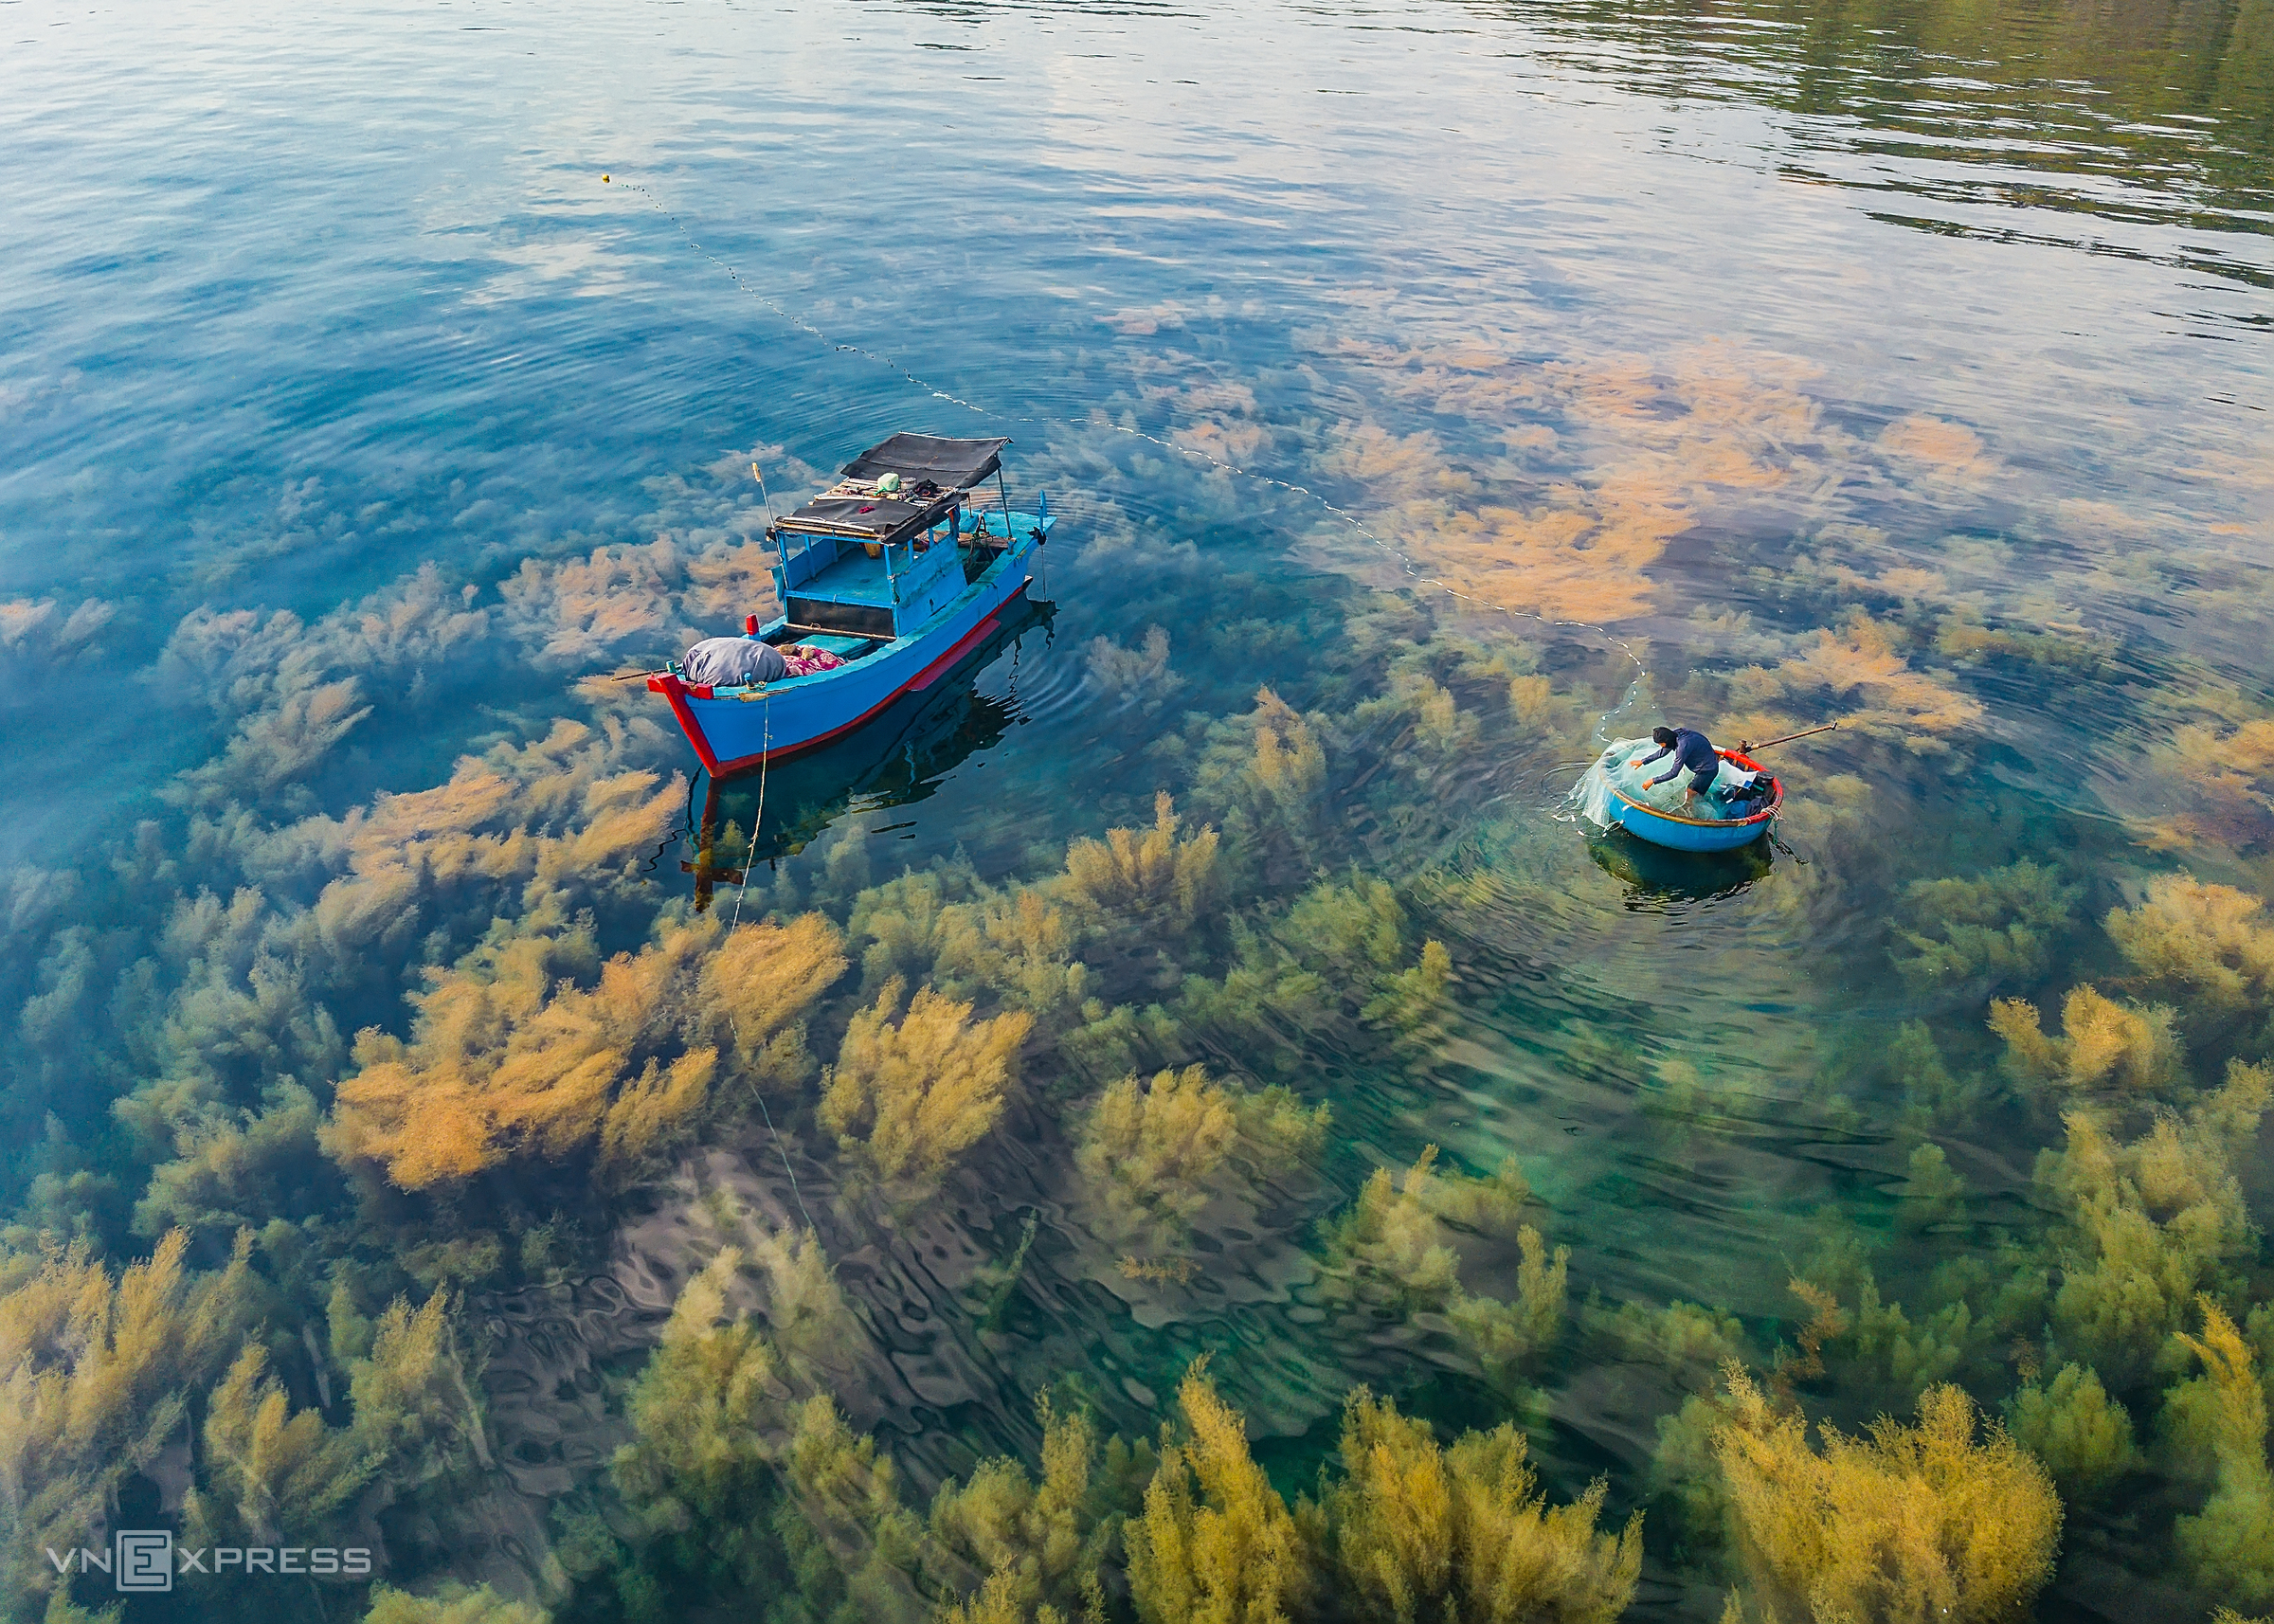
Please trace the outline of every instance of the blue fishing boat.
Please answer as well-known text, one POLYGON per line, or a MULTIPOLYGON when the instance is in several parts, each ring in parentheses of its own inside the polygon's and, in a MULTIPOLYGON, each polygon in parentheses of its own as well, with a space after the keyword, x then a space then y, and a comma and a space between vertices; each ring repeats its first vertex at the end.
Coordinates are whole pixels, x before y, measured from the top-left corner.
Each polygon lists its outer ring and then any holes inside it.
MULTIPOLYGON (((1746 846, 1767 835, 1783 803, 1784 790, 1781 782, 1771 777, 1772 792, 1760 809, 1741 818, 1704 818, 1663 810, 1645 804, 1606 779, 1601 787, 1608 793, 1602 803, 1606 821, 1618 824, 1642 839, 1675 850, 1699 853, 1728 852, 1746 846)), ((1715 752, 1724 761, 1747 772, 1764 771, 1757 761, 1738 750, 1720 749, 1715 752)))
POLYGON ((765 625, 748 619, 744 635, 781 653, 764 657, 772 677, 715 683, 678 661, 648 677, 649 690, 664 696, 705 768, 716 779, 812 749, 883 713, 899 698, 932 688, 999 629, 1004 610, 1030 588, 1029 566, 1056 525, 1043 494, 1032 512, 1013 511, 1000 460, 1008 439, 958 440, 901 432, 848 463, 837 482, 767 529, 777 555, 772 572, 782 614, 765 625))

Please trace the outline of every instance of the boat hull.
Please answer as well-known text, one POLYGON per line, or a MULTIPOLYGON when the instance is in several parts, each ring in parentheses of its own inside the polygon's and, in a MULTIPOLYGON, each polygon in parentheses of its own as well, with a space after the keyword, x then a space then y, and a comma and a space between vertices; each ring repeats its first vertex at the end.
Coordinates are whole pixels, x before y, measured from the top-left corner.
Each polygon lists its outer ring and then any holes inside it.
POLYGON ((993 633, 1005 607, 1027 591, 1033 543, 1008 549, 986 571, 920 630, 833 670, 783 679, 723 696, 667 673, 649 677, 648 689, 664 696, 705 768, 715 777, 730 776, 818 748, 861 726, 905 695, 922 693, 948 675, 970 650, 993 633))
MULTIPOLYGON (((1767 807, 1742 820, 1703 819, 1666 813, 1635 802, 1612 786, 1610 809, 1614 821, 1640 839, 1677 851, 1706 853, 1736 851, 1765 837, 1781 809, 1784 794, 1782 781, 1773 780, 1776 789, 1767 807)), ((1758 763, 1735 750, 1724 749, 1717 751, 1724 759, 1746 770, 1762 770, 1758 763)))

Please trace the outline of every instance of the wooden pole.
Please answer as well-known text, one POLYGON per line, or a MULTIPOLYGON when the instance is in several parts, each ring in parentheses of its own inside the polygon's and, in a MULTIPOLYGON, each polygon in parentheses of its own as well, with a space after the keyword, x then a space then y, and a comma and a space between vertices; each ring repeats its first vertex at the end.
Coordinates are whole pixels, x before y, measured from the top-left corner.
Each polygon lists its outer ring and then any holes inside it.
POLYGON ((1760 750, 1774 746, 1831 731, 1836 731, 1838 724, 1833 722, 1775 738, 1759 745, 1742 741, 1738 749, 1740 754, 1752 755, 1760 750))

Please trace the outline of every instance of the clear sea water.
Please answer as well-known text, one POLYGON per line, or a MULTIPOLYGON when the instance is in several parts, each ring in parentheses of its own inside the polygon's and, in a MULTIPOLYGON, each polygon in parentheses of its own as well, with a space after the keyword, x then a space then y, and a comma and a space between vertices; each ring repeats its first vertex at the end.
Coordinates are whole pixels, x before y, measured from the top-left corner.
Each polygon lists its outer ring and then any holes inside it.
MULTIPOLYGON (((0 867, 13 872, 0 976, 9 1019, 6 1203, 21 1206, 62 1139, 129 1182, 147 1174, 108 1104, 169 1067, 186 1018, 118 992, 200 890, 305 909, 340 871, 334 857, 247 866, 256 835, 444 783, 464 753, 659 710, 583 679, 646 667, 743 613, 671 561, 752 539, 776 503, 893 429, 1012 436, 1011 477, 1062 515, 1045 583, 1056 611, 982 674, 953 738, 839 797, 816 782, 746 902, 846 911, 857 889, 959 854, 990 882, 1050 873, 1070 839, 1148 821, 1157 789, 1191 798, 1202 721, 1247 713, 1258 686, 1333 717, 1325 829, 1308 867, 1262 864, 1222 904, 1264 919, 1317 876, 1379 875, 1454 964, 1453 1013, 1418 1058, 1322 1026, 1270 1057, 1195 1033, 1187 1055, 1334 1104, 1329 1150, 1182 1294, 1112 1288, 1111 1251, 1067 1212, 1063 1141, 1039 1125, 1094 1080, 1047 1051, 969 1179, 894 1224, 834 1205, 825 1137, 797 1116, 818 1228, 878 1342, 844 1402, 926 1488, 989 1449, 1031 1446, 1031 1393, 1076 1371, 1119 1431, 1148 1432, 1186 1360, 1206 1348, 1273 1471, 1305 1484, 1360 1379, 1460 1425, 1512 1412, 1428 1346, 1337 1335, 1306 1295, 1315 1220, 1428 1143, 1477 1171, 1517 1155, 1582 1307, 1702 1301, 1739 1314, 1765 1354, 1803 1318, 1786 1285, 1827 1247, 1865 1247, 1890 1299, 2050 1220, 2031 1169, 2058 1117, 2002 1095, 1932 1131, 1966 1187, 1957 1215, 1922 1235, 1898 1219, 1914 1132, 1883 1054, 1904 1022, 1924 1021, 1961 1074, 1998 1075, 1984 1005, 2126 974, 2099 921, 2175 867, 2261 895, 2274 883, 2274 751, 2237 744, 2274 716, 2274 16, 2261 0, 2125 6, 1872 4, 850 5, 50 6, 0 7, 0 867), (1776 759, 1794 793, 1777 848, 1687 867, 1571 821, 1562 795, 1601 744, 1669 719, 1741 733, 1844 716, 1844 731, 1776 759), (2026 968, 1940 985, 1896 969, 1934 908, 1905 888, 2027 859, 2056 865, 2075 895, 2026 968), (1005 1254, 1039 1214, 1030 1283, 994 1329, 923 1262, 935 1236, 1005 1254), (1434 635, 1434 674, 1474 723, 1434 757, 1403 720, 1350 720, 1434 635), (252 656, 205 657, 196 628, 250 610, 252 648, 304 650, 299 690, 353 680, 323 726, 252 656), (1118 683, 1093 639, 1135 649, 1160 625, 1174 674, 1118 683), (1553 719, 1509 705, 1517 670, 1550 677, 1553 719)), ((620 1437, 605 1397, 548 1403, 514 1372, 578 1364, 522 1326, 553 1316, 620 1372, 654 1334, 605 1308, 665 1247, 671 1189, 609 1217, 552 1287, 506 1275, 468 1288, 491 1342, 503 1527, 533 1529, 620 1437)), ((1681 1391, 1573 1331, 1524 1417, 1559 1497, 1609 1471, 1612 1508, 1653 1507, 1640 1616, 1714 1616, 1648 1480, 1656 1425, 1681 1391)), ((2077 1509, 2044 1617, 2200 1616, 2159 1556, 2182 1491, 2159 1510, 2077 1509)), ((406 1030, 405 990, 473 943, 425 919, 352 975, 301 975, 280 1015, 406 1030)), ((691 836, 601 926, 612 949, 693 891, 691 836)), ((765 1130, 735 1117, 700 1147, 781 1201, 765 1130)), ((506 1582, 527 1539, 404 1561, 506 1582)), ((677 735, 638 733, 620 757, 666 777, 695 766, 677 735)), ((2026 1361, 1984 1347, 1961 1379, 1994 1407, 2026 1361)), ((2274 1179, 2265 1136, 2234 1170, 2262 1222, 2274 1179)), ((2268 1300, 2264 1251, 2229 1259, 2236 1307, 2268 1300)), ((1895 1397, 1828 1395, 1851 1423, 1895 1397)), ((287 1061, 249 1057, 240 1105, 287 1061)))

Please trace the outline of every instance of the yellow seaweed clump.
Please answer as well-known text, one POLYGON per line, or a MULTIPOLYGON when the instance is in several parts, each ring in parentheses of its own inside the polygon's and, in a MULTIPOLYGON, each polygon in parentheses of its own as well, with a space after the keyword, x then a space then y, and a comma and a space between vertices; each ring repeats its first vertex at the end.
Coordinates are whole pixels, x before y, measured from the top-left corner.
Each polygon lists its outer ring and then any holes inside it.
POLYGON ((1976 1442, 1977 1415, 1972 1401, 1955 1386, 1935 1387, 1921 1398, 1916 1427, 1883 1416, 1858 1438, 1823 1425, 1821 1452, 1810 1450, 1801 1415, 1778 1409, 1734 1364, 1725 1373, 1732 1412, 1713 1441, 1754 1600, 1770 1618, 1858 1620, 1860 1624, 1973 1624, 2019 1616, 2050 1576, 2062 1520, 2062 1506, 2043 1467, 1993 1422, 1976 1442))
POLYGON ((485 1584, 470 1588, 451 1580, 426 1597, 381 1584, 373 1587, 370 1606, 361 1624, 550 1624, 551 1614, 533 1604, 501 1596, 485 1584))
MULTIPOLYGON (((315 1407, 293 1414, 284 1385, 268 1371, 266 1349, 249 1340, 229 1371, 209 1396, 204 1433, 208 1476, 242 1527, 254 1542, 276 1543, 320 1527, 368 1482, 384 1459, 365 1428, 331 1429, 315 1407)), ((191 1524, 206 1523, 204 1497, 191 1490, 191 1524)))
POLYGON ((1203 804, 1219 810, 1225 834, 1236 851, 1276 834, 1299 857, 1307 852, 1319 819, 1328 760, 1318 728, 1267 686, 1258 689, 1252 713, 1221 719, 1209 726, 1194 767, 1195 792, 1203 804))
POLYGON ((1178 1388, 1185 1428, 1182 1437, 1164 1427, 1160 1464, 1145 1493, 1144 1511, 1126 1530, 1129 1585, 1142 1624, 1283 1624, 1299 1614, 1310 1585, 1308 1546, 1294 1518, 1250 1453, 1242 1417, 1218 1398, 1201 1362, 1197 1362, 1178 1388))
POLYGON ((1538 1229, 1516 1220, 1530 1193, 1511 1159, 1489 1180, 1435 1174, 1436 1146, 1430 1146, 1399 1181, 1384 1166, 1371 1175, 1350 1211, 1326 1227, 1325 1288, 1328 1295, 1384 1301, 1408 1311, 1443 1312, 1465 1347, 1497 1381, 1513 1382, 1524 1365, 1547 1346, 1561 1330, 1566 1305, 1568 1248, 1559 1247, 1551 1256, 1538 1229), (1519 1251, 1515 1296, 1507 1300, 1466 1291, 1458 1279, 1460 1256, 1449 1242, 1440 1218, 1489 1232, 1512 1233, 1519 1251))
POLYGON ((150 1462, 181 1429, 190 1395, 212 1378, 244 1333, 252 1287, 249 1235, 242 1232, 229 1267, 218 1273, 196 1277, 186 1268, 189 1234, 176 1229, 159 1239, 147 1262, 131 1264, 115 1275, 83 1244, 46 1247, 35 1271, 0 1300, 0 1481, 8 1489, 0 1512, 9 1537, 0 1553, 0 1604, 52 1591, 55 1575, 38 1553, 43 1545, 76 1546, 87 1530, 103 1523, 118 1484, 150 1462))
POLYGON ((2204 1362, 2216 1402, 2212 1442, 2216 1472, 2214 1490, 2201 1513, 2177 1520, 2176 1542, 2199 1586, 2255 1605, 2274 1598, 2274 1466, 2269 1465, 2267 1399, 2249 1346, 2224 1309, 2207 1296, 2200 1300, 2205 1325, 2200 1339, 2179 1332, 2179 1340, 2204 1362))
POLYGON ((1307 1110, 1290 1091, 1278 1087, 1253 1093, 1212 1081, 1200 1065, 1178 1071, 1163 1070, 1146 1085, 1131 1074, 1110 1085, 1083 1119, 1076 1156, 1076 1167, 1120 1223, 1134 1228, 1182 1229, 1208 1200, 1207 1183, 1243 1140, 1264 1163, 1284 1165, 1318 1150, 1331 1116, 1327 1105, 1307 1110))
POLYGON ((1019 1010, 973 1022, 971 1003, 951 1001, 929 988, 919 988, 903 1017, 895 1020, 904 984, 894 977, 873 1005, 854 1015, 834 1067, 827 1072, 820 1110, 821 1124, 839 1136, 841 1147, 869 1172, 886 1183, 935 1182, 959 1156, 993 1128, 1014 1073, 1016 1056, 1033 1025, 1033 1017, 1019 1010))
POLYGON ((742 926, 720 942, 718 926, 667 924, 650 947, 607 960, 590 991, 553 978, 563 962, 590 954, 587 936, 512 935, 446 971, 429 972, 429 986, 411 1000, 417 1012, 409 1043, 369 1028, 355 1041, 356 1074, 340 1082, 324 1146, 343 1162, 375 1162, 400 1188, 418 1190, 471 1176, 517 1155, 596 1152, 603 1170, 624 1174, 664 1145, 708 1103, 723 1048, 731 1064, 757 1084, 792 1080, 804 1069, 803 1015, 845 968, 836 928, 817 914, 791 923, 742 926))
POLYGON ((1077 1618, 1101 1624, 1106 1615, 1101 1573, 1116 1525, 1100 1505, 1093 1477, 1097 1451, 1094 1430, 1086 1412, 1060 1413, 1045 1398, 1038 1404, 1044 1430, 1039 1482, 1013 1458, 998 1457, 980 1463, 965 1485, 951 1479, 941 1488, 930 1511, 931 1561, 942 1560, 986 1576, 975 1596, 947 1611, 941 1624, 1063 1624, 1077 1618))
POLYGON ((2036 1006, 2021 1000, 1996 1000, 1991 1005, 1989 1025, 2007 1044, 2005 1062, 2010 1074, 2025 1084, 2074 1094, 2114 1089, 2135 1097, 2154 1097, 2170 1092, 2180 1080, 2180 1056, 2173 1012, 2163 1004, 2141 1007, 2117 1003, 2087 983, 2071 988, 2062 1006, 2063 1037, 2046 1035, 2036 1006))
POLYGON ((2094 1111, 2069 1112, 2066 1151, 2042 1153, 2036 1179, 2070 1215, 2070 1236, 2059 1246, 2064 1277, 2052 1303, 2052 1331, 2065 1355, 2079 1355, 2121 1384, 2136 1379, 2167 1351, 2198 1290, 2212 1279, 2227 1258, 2248 1254, 2256 1238, 2231 1161, 2252 1140, 2274 1090, 2274 1070, 2231 1063, 2227 1085, 2193 1107, 2185 1117, 2161 1114, 2148 1133, 2130 1144, 2118 1142, 2094 1111))
POLYGON ((1155 822, 1149 830, 1109 829, 1104 840, 1079 839, 1071 843, 1066 854, 1066 877, 1075 894, 1100 910, 1136 914, 1164 912, 1179 926, 1189 925, 1213 893, 1218 840, 1214 829, 1205 826, 1188 838, 1179 839, 1181 821, 1166 791, 1157 794, 1155 822))
POLYGON ((1362 1386, 1346 1401, 1341 1445, 1344 1477, 1326 1491, 1322 1510, 1344 1579, 1365 1602, 1365 1615, 1408 1624, 1435 1624, 1439 1620, 1552 1618, 1563 1624, 1608 1624, 1625 1612, 1639 1576, 1642 1554, 1640 1512, 1615 1536, 1596 1530, 1608 1483, 1598 1477, 1577 1502, 1549 1507, 1526 1461, 1525 1436, 1506 1422, 1489 1432, 1467 1432, 1448 1449, 1440 1447, 1425 1422, 1401 1416, 1389 1399, 1377 1400, 1362 1386))
MULTIPOLYGON (((2237 720, 2231 731, 2199 723, 2178 727, 2152 757, 2163 780, 2178 779, 2192 790, 2193 809, 2180 815, 2163 839, 2170 843, 2221 847, 2230 850, 2264 849, 2274 834, 2274 718, 2259 715, 2237 720)), ((2204 709, 2226 711, 2225 695, 2202 695, 2195 702, 2204 709)))
MULTIPOLYGON (((1771 668, 1750 666, 1731 675, 1730 693, 1736 704, 1758 707, 1791 698, 1806 701, 1802 709, 1789 715, 1837 715, 1843 727, 1888 740, 1917 754, 1946 752, 1949 735, 1971 728, 1984 713, 1980 703, 1939 676, 1914 671, 1898 648, 1899 631, 1858 611, 1840 631, 1820 630, 1816 644, 1771 668)), ((1742 729, 1751 735, 1777 731, 1765 717, 1742 729)), ((1773 720, 1787 720, 1788 713, 1777 712, 1773 720)))
POLYGON ((2229 886, 2202 883, 2184 872, 2151 880, 2145 900, 2137 908, 2112 910, 2104 921, 2107 933, 2124 956, 2147 976, 2184 986, 2191 1000, 2210 1010, 2231 1013, 2265 1000, 2274 988, 2274 924, 2263 920, 2264 899, 2229 886))

